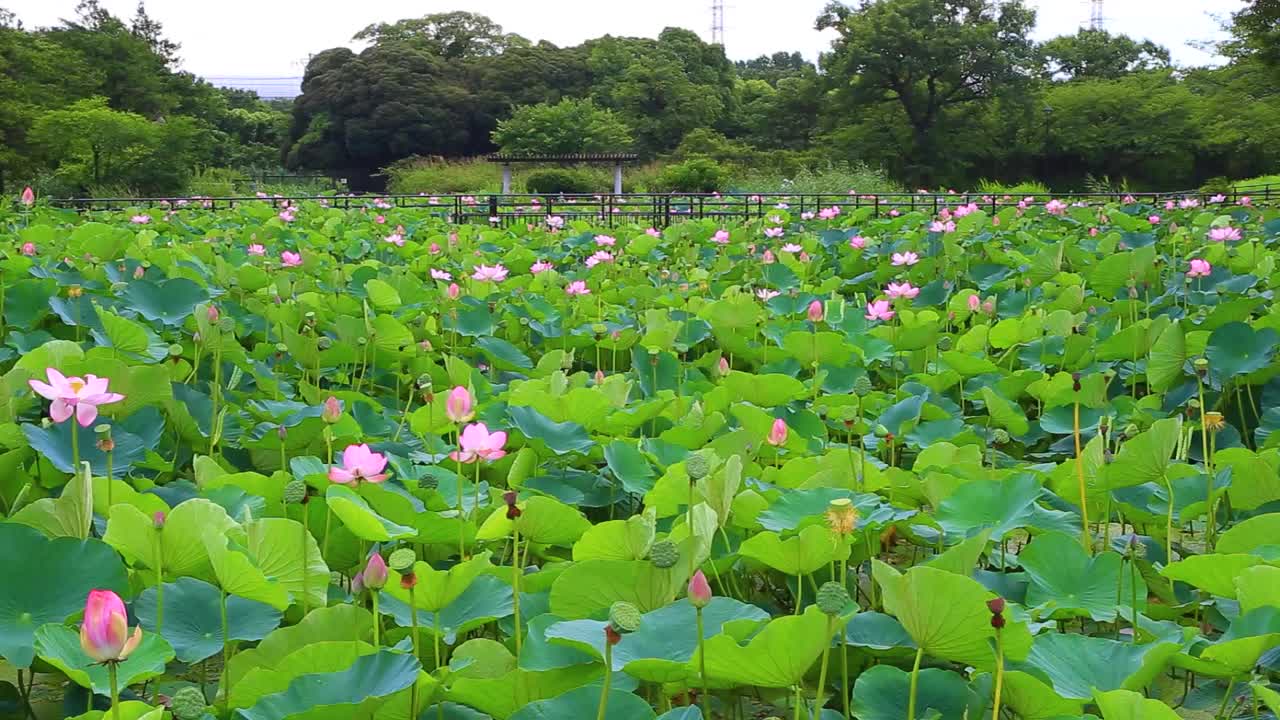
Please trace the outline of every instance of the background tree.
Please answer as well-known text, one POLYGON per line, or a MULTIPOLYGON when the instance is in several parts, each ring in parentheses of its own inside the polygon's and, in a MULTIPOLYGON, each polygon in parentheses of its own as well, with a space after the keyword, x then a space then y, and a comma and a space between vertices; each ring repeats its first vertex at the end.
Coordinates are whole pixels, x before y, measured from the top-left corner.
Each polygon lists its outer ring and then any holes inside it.
POLYGON ((1229 28, 1232 36, 1231 40, 1223 44, 1222 49, 1231 56, 1239 58, 1254 57, 1273 70, 1280 69, 1280 0, 1249 0, 1245 7, 1233 14, 1229 28))
POLYGON ((399 43, 407 44, 443 58, 454 60, 498 55, 512 47, 528 46, 528 41, 518 36, 503 33, 502 27, 486 16, 463 11, 429 14, 421 18, 404 20, 389 24, 385 23, 370 25, 355 35, 353 39, 369 41, 376 45, 399 43))
POLYGON ((500 122, 493 136, 494 143, 505 153, 582 153, 623 152, 629 150, 633 141, 627 125, 612 111, 595 107, 591 99, 581 100, 565 99, 553 105, 544 103, 517 108, 510 118, 500 122))
POLYGON ((1118 78, 1128 73, 1170 67, 1169 50, 1150 41, 1137 41, 1125 35, 1113 35, 1104 30, 1082 29, 1074 35, 1055 37, 1039 46, 1043 57, 1043 74, 1047 79, 1118 78))

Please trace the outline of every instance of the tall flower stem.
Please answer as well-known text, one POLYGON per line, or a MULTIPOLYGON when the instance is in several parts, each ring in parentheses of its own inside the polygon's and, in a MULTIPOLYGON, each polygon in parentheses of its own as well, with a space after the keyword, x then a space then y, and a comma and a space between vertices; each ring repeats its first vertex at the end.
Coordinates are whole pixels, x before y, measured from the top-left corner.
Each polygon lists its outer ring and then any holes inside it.
MULTIPOLYGON (((376 590, 371 590, 373 621, 373 644, 375 648, 380 647, 380 630, 379 599, 380 591, 376 590)), ((410 607, 412 613, 415 609, 410 607)))
MULTIPOLYGON (((1213 553, 1216 519, 1213 503, 1214 475, 1209 448, 1209 432, 1207 424, 1204 391, 1203 383, 1199 373, 1196 374, 1198 397, 1200 408, 1200 415, 1202 455, 1206 476, 1206 532, 1205 543, 1207 552, 1213 553)), ((1172 562, 1171 554, 1167 561, 1172 562)))
POLYGON ((1078 394, 1073 405, 1073 431, 1076 465, 1076 472, 1079 486, 1082 527, 1081 541, 1086 553, 1092 555, 1092 543, 1090 538, 1087 502, 1087 488, 1084 473, 1080 432, 1080 405, 1078 394))
POLYGON ((223 690, 225 697, 230 698, 231 691, 229 669, 230 652, 229 627, 227 609, 227 595, 224 589, 219 588, 220 596, 220 615, 222 634, 222 651, 224 686, 223 690))
POLYGON ((703 607, 696 607, 696 624, 699 660, 699 670, 702 692, 702 711, 703 717, 708 719, 712 717, 709 711, 709 686, 705 663, 705 653, 703 607))
POLYGON ((302 526, 301 548, 302 554, 302 591, 301 604, 302 618, 305 618, 308 613, 309 607, 309 589, 308 566, 309 562, 308 553, 308 543, 309 535, 307 506, 305 504, 300 505, 301 510, 302 526))
POLYGON ((829 616, 828 621, 827 632, 822 654, 819 678, 812 715, 813 720, 818 720, 821 714, 826 686, 827 671, 832 637, 835 631, 836 616, 829 616))
MULTIPOLYGON (((153 534, 153 544, 154 566, 157 581, 156 590, 156 626, 155 630, 157 634, 162 634, 164 613, 164 595, 163 562, 162 543, 160 534, 161 530, 157 529, 153 534)), ((107 482, 110 483, 110 477, 107 482)))
POLYGON ((597 716, 597 720, 604 720, 606 716, 608 697, 610 692, 612 669, 612 647, 613 643, 606 639, 604 655, 604 662, 605 668, 600 701, 597 716))
POLYGON ((923 654, 923 647, 917 650, 911 674, 909 688, 909 695, 907 716, 907 720, 915 720, 916 716, 916 706, 919 672, 923 654))
POLYGON ((999 720, 999 714, 1001 706, 1001 700, 1004 676, 1004 658, 1003 649, 1002 632, 996 629, 996 670, 994 691, 992 720, 999 720))
MULTIPOLYGON (((112 714, 114 720, 120 720, 120 708, 118 678, 118 663, 113 661, 108 663, 109 679, 111 690, 112 714)), ((92 697, 92 690, 89 695, 92 697)))
MULTIPOLYGON (((420 645, 418 612, 415 601, 415 588, 412 584, 408 589, 410 614, 411 618, 411 640, 415 659, 420 659, 420 645)), ((411 717, 417 717, 417 683, 415 682, 412 687, 411 696, 411 717)))
POLYGON ((80 463, 79 440, 78 442, 79 428, 74 420, 70 425, 71 433, 71 445, 73 460, 72 466, 73 468, 73 476, 79 469, 80 463))
POLYGON ((512 541, 513 552, 512 557, 513 618, 514 622, 514 636, 517 659, 521 653, 522 639, 520 603, 520 583, 523 572, 523 567, 520 563, 519 544, 519 533, 513 522, 512 541))
MULTIPOLYGON (((843 636, 841 642, 841 673, 842 707, 844 720, 849 720, 850 716, 849 702, 850 696, 849 688, 848 659, 843 636)), ((848 562, 847 558, 839 561, 839 583, 847 589, 846 572, 848 562)))

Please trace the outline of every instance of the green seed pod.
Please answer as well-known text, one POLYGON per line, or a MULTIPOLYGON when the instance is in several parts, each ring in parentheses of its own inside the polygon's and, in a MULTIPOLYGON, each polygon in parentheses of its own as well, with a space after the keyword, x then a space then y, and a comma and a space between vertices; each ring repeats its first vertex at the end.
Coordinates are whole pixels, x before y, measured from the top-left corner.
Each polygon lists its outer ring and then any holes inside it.
POLYGON ((953 341, 950 336, 944 336, 938 340, 937 346, 940 351, 946 352, 952 349, 953 341))
POLYGON ((995 444, 1002 445, 1010 442, 1011 437, 1007 430, 1002 428, 998 428, 993 431, 993 440, 995 444))
POLYGON ((303 502, 306 496, 307 486, 303 481, 294 479, 285 485, 283 500, 288 504, 295 504, 303 502))
POLYGON ((174 717, 178 720, 198 720, 206 713, 207 707, 204 697, 198 688, 191 686, 185 686, 177 691, 170 699, 170 709, 174 717))
POLYGON ((325 350, 329 349, 332 345, 332 340, 327 336, 321 336, 317 341, 317 345, 319 350, 325 350))
POLYGON ((676 545, 669 540, 662 540, 653 544, 650 550, 649 559, 654 566, 660 569, 668 569, 676 565, 679 560, 679 551, 676 545))
POLYGON ((687 473, 691 480, 699 480, 707 476, 712 468, 709 460, 704 453, 699 452, 691 455, 685 460, 685 468, 687 473))
POLYGON ((418 479, 418 488, 426 490, 433 490, 437 488, 438 484, 438 480, 435 476, 429 475, 424 475, 418 479))
POLYGON ((615 632, 622 635, 634 632, 639 629, 641 622, 641 612, 633 605, 623 601, 612 603, 609 614, 610 625, 615 632))
POLYGON ((401 572, 410 568, 416 560, 416 554, 411 548, 405 547, 397 549, 390 554, 389 559, 389 566, 393 569, 401 572))
POLYGON ((832 616, 839 614, 850 601, 850 595, 844 586, 837 582, 826 582, 819 588, 816 598, 816 604, 823 613, 832 616))
POLYGON ((853 393, 859 397, 865 397, 871 393, 873 389, 872 383, 868 375, 862 375, 855 379, 853 386, 853 393))
POLYGON ((183 352, 183 347, 179 344, 171 344, 168 348, 168 352, 171 357, 180 357, 183 352))

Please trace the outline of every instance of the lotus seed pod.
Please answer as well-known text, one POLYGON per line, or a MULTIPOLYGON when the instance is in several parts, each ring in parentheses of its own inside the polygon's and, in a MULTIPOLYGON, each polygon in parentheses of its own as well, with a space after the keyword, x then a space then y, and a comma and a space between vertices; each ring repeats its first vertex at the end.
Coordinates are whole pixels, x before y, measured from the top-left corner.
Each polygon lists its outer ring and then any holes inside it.
POLYGON ((435 476, 429 475, 424 475, 417 480, 418 488, 426 490, 434 490, 438 485, 438 480, 435 476))
POLYGON ((183 352, 183 347, 179 344, 171 344, 168 348, 168 352, 171 357, 180 357, 183 352))
POLYGON ((617 633, 623 635, 634 632, 639 629, 641 622, 641 613, 633 604, 619 600, 611 605, 609 613, 610 627, 617 633))
POLYGON ((952 349, 953 342, 951 336, 945 336, 940 338, 937 344, 938 350, 945 352, 952 349))
POLYGON ((224 315, 218 322, 219 329, 223 332, 233 332, 235 329, 235 319, 224 315))
POLYGON ((294 479, 285 485, 283 499, 288 504, 296 504, 301 503, 305 500, 307 487, 303 481, 294 479))
POLYGON ((818 590, 816 598, 816 604, 823 613, 832 616, 839 614, 850 601, 850 596, 847 590, 842 584, 833 581, 824 583, 818 590))
POLYGON ((828 526, 832 531, 844 535, 849 535, 855 528, 860 513, 849 498, 838 498, 831 501, 826 512, 826 518, 828 526))
POLYGON ((1002 428, 998 428, 993 431, 993 439, 995 444, 1002 445, 1010 442, 1011 437, 1007 430, 1002 428))
POLYGON ((388 563, 391 568, 397 571, 403 571, 408 569, 412 566, 416 559, 416 555, 411 548, 403 547, 397 549, 390 554, 388 563))
POLYGON ((871 393, 873 389, 872 383, 868 375, 861 375, 854 380, 853 387, 853 393, 859 397, 865 397, 871 393))
POLYGON ((699 452, 691 455, 685 460, 685 469, 690 479, 695 481, 706 477, 709 473, 711 469, 709 460, 704 453, 699 452))
POLYGON ((323 350, 328 350, 332 345, 332 339, 326 336, 321 336, 317 341, 318 349, 323 350))
POLYGON ((653 544, 650 550, 649 558, 653 565, 660 569, 668 569, 676 565, 679 560, 679 551, 676 545, 669 540, 662 540, 653 544))
POLYGON ((197 720, 205 714, 207 707, 204 697, 198 688, 191 686, 185 686, 177 691, 171 698, 169 706, 174 717, 178 720, 197 720))
POLYGON ((289 349, 287 345, 283 343, 276 343, 275 348, 276 352, 283 354, 289 352, 289 349))
POLYGON ((1197 372, 1203 374, 1208 368, 1209 364, 1207 358, 1198 358, 1194 360, 1193 365, 1197 372))

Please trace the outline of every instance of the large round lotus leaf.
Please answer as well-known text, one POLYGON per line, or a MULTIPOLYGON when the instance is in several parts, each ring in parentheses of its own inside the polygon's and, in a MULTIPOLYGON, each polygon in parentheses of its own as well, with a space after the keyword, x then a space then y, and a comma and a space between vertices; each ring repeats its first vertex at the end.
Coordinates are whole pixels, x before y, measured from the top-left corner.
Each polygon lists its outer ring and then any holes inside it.
MULTIPOLYGON (((877 665, 859 675, 854 685, 850 711, 861 720, 901 720, 908 715, 910 691, 910 673, 889 665, 877 665)), ((919 675, 914 720, 963 720, 968 717, 976 717, 983 706, 982 702, 959 674, 950 671, 930 668, 921 670, 919 675)))
POLYGON ((655 539, 656 527, 656 514, 653 508, 648 508, 645 513, 623 520, 611 520, 589 527, 586 531, 573 545, 573 560, 580 561, 589 559, 640 560, 646 558, 655 539))
POLYGON ((527 540, 538 544, 571 546, 592 526, 577 508, 551 497, 533 496, 522 502, 522 515, 514 520, 507 519, 505 513, 497 512, 491 514, 477 533, 477 539, 484 541, 500 540, 511 536, 513 528, 519 527, 522 542, 527 540))
POLYGON ((1267 513, 1250 518, 1241 522, 1220 535, 1213 549, 1220 554, 1254 553, 1258 548, 1270 545, 1280 545, 1280 513, 1267 513))
POLYGON ((784 540, 775 532, 761 532, 745 540, 739 548, 740 555, 792 576, 807 575, 831 563, 841 551, 834 534, 824 526, 812 525, 805 528, 797 535, 784 540))
MULTIPOLYGON (((81 462, 89 462, 95 476, 105 476, 107 469, 107 455, 96 447, 96 437, 92 428, 81 427, 77 422, 69 421, 45 428, 35 425, 23 425, 22 429, 29 445, 64 473, 72 473, 73 467, 72 432, 76 433, 81 462)), ((164 427, 163 417, 153 408, 149 408, 120 423, 107 423, 104 418, 100 423, 113 425, 112 436, 115 446, 112 455, 112 477, 124 477, 135 464, 142 460, 148 449, 158 446, 164 427)), ((103 406, 104 413, 110 413, 111 405, 103 406)))
POLYGON ((1160 700, 1147 698, 1138 692, 1126 690, 1115 690, 1108 692, 1096 692, 1093 698, 1103 716, 1103 720, 1180 720, 1180 716, 1171 708, 1160 700))
POLYGON ((588 560, 569 566, 552 584, 550 596, 550 609, 554 614, 571 619, 591 617, 608 609, 612 603, 620 601, 630 602, 644 613, 668 605, 683 587, 689 576, 688 563, 678 562, 676 566, 665 570, 657 568, 649 561, 588 560))
POLYGON ((262 698, 286 690, 294 679, 303 675, 336 672, 349 668, 357 658, 378 652, 378 648, 368 643, 350 640, 316 642, 298 649, 269 666, 257 666, 248 671, 232 687, 229 706, 233 708, 250 707, 262 698))
POLYGON ((326 500, 331 510, 353 534, 366 541, 381 542, 413 537, 417 534, 414 528, 397 524, 381 516, 372 510, 368 503, 351 489, 341 485, 333 484, 326 491, 326 500))
POLYGON ((598 664, 588 664, 542 672, 530 672, 518 668, 499 678, 483 679, 458 678, 449 686, 445 699, 472 707, 501 720, 505 720, 527 704, 540 700, 549 699, 575 688, 580 687, 600 677, 604 668, 598 664))
MULTIPOLYGON (((1132 604, 1133 591, 1131 573, 1122 571, 1123 560, 1119 554, 1109 551, 1090 557, 1084 550, 1079 540, 1058 532, 1039 536, 1019 554, 1019 559, 1031 582, 1027 592, 1025 605, 1055 617, 1086 616, 1102 623, 1115 621, 1118 607, 1127 607, 1132 604)), ((1136 595, 1144 601, 1147 596, 1147 586, 1140 580, 1136 595)), ((1139 612, 1145 608, 1145 602, 1139 601, 1139 612)), ((1124 615, 1130 618, 1132 610, 1124 610, 1124 615)))
MULTIPOLYGON (((529 703, 511 716, 510 720, 562 720, 566 718, 586 718, 597 717, 603 689, 595 684, 571 690, 554 698, 529 703)), ((609 720, 653 720, 656 715, 647 702, 633 693, 612 689, 609 694, 604 719, 609 720)))
POLYGON ((1212 645, 1204 649, 1200 655, 1201 659, 1224 666, 1239 674, 1246 673, 1256 665, 1262 654, 1280 645, 1280 607, 1263 607, 1242 614, 1233 621, 1227 631, 1212 645))
POLYGON ((168 325, 179 325, 194 309, 196 305, 208 299, 208 293, 195 282, 185 278, 173 278, 154 283, 144 280, 136 280, 129 282, 123 294, 123 299, 135 310, 148 320, 159 320, 168 325))
POLYGON ((844 643, 851 646, 881 651, 897 648, 915 650, 916 646, 914 641, 899 622, 891 616, 875 612, 864 612, 857 614, 849 620, 845 628, 844 643))
MULTIPOLYGON (((164 586, 164 622, 161 634, 173 648, 177 659, 191 665, 221 652, 223 645, 220 593, 214 585, 192 578, 181 578, 164 586)), ((262 639, 278 626, 282 617, 281 612, 265 604, 231 595, 227 601, 228 634, 231 640, 257 641, 262 639)), ((153 587, 144 591, 134 603, 134 611, 145 630, 154 632, 157 618, 157 589, 153 587)))
POLYGON ((585 650, 566 644, 549 642, 546 632, 549 628, 563 622, 563 618, 547 613, 531 617, 524 622, 525 637, 522 646, 518 664, 521 669, 533 671, 544 671, 599 662, 598 655, 594 650, 585 650))
POLYGON ((1280 336, 1272 327, 1256 330, 1243 322, 1230 322, 1218 328, 1210 335, 1204 356, 1208 359, 1210 375, 1219 383, 1224 385, 1234 376, 1252 372, 1268 367, 1280 336))
POLYGON ((1280 608, 1280 567, 1265 565, 1246 569, 1236 576, 1235 581, 1241 614, 1258 608, 1267 607, 1280 608))
POLYGON ((1079 527, 1079 519, 1074 514, 1045 508, 1036 501, 1043 495, 1040 481, 1033 475, 1022 473, 1000 480, 975 480, 961 486, 941 503, 936 514, 936 520, 947 532, 968 536, 986 528, 992 529, 992 540, 998 541, 1013 530, 1030 527, 1042 530, 1059 530, 1067 532, 1079 527))
MULTIPOLYGON (((698 640, 696 610, 685 599, 664 607, 644 614, 638 631, 625 635, 613 649, 613 668, 645 682, 674 682, 694 679, 697 671, 687 663, 696 653, 698 640)), ((576 620, 558 623, 546 629, 545 637, 554 644, 563 644, 591 652, 598 658, 603 659, 606 621, 576 620)), ((727 597, 716 597, 703 609, 703 638, 719 635, 725 623, 743 620, 761 622, 769 620, 769 614, 758 608, 727 597)))
POLYGON ((246 547, 242 533, 234 533, 237 537, 210 531, 202 538, 217 584, 223 592, 262 602, 282 611, 290 606, 290 593, 280 582, 269 576, 255 563, 255 559, 246 547))
MULTIPOLYGON (((702 654, 696 653, 691 661, 692 667, 700 667, 703 661, 711 687, 726 688, 749 686, 780 688, 793 686, 803 678, 811 666, 818 660, 824 648, 829 647, 835 634, 828 635, 828 617, 815 606, 811 606, 801 615, 782 616, 775 618, 743 644, 733 635, 721 634, 705 640, 702 654)), ((837 622, 836 633, 843 629, 837 622)))
MULTIPOLYGON (((35 632, 36 651, 41 659, 60 670, 71 680, 82 687, 90 688, 97 694, 110 695, 111 689, 108 667, 89 658, 81 648, 79 632, 63 625, 47 624, 35 632)), ((164 639, 157 634, 144 631, 141 643, 129 657, 118 665, 118 677, 122 687, 147 680, 164 674, 167 661, 174 659, 174 651, 164 639)))
MULTIPOLYGON (((447 570, 437 570, 427 563, 419 561, 414 564, 413 571, 418 580, 413 599, 416 608, 433 611, 442 609, 454 602, 479 577, 494 567, 490 562, 491 552, 485 551, 466 561, 456 564, 447 570)), ((400 586, 401 572, 391 570, 383 593, 407 604, 409 600, 409 592, 400 586)))
POLYGON ((1235 578, 1245 570, 1265 563, 1262 559, 1254 555, 1238 554, 1213 554, 1192 556, 1169 564, 1159 571, 1161 575, 1172 580, 1182 581, 1214 595, 1234 599, 1236 595, 1235 578))
POLYGON ((659 716, 657 720, 702 720, 703 718, 700 707, 696 705, 687 706, 675 708, 659 716))
MULTIPOLYGON (((495 577, 486 575, 477 578, 446 606, 437 612, 421 609, 417 609, 418 623, 422 632, 429 633, 438 630, 446 643, 452 644, 462 634, 510 615, 514 612, 512 587, 495 577)), ((400 627, 410 627, 413 621, 408 604, 389 594, 384 589, 379 608, 381 614, 391 616, 400 627)))
POLYGON ((569 421, 557 423, 531 407, 511 406, 507 411, 515 428, 527 438, 539 440, 557 455, 585 452, 595 444, 582 426, 575 422, 569 421))
POLYGON ((62 623, 70 616, 82 611, 90 589, 108 589, 124 594, 129 586, 124 566, 116 552, 100 541, 66 538, 48 539, 29 526, 0 522, 0 578, 6 578, 0 585, 0 655, 17 668, 30 667, 34 654, 34 632, 47 623, 62 623))
POLYGON ((417 681, 421 667, 416 658, 384 649, 376 654, 359 657, 347 668, 338 672, 309 674, 296 678, 285 691, 264 697, 251 707, 238 711, 247 720, 285 720, 302 716, 335 717, 337 712, 350 717, 371 716, 376 709, 388 703, 396 694, 406 690, 417 681))
POLYGON ((1138 690, 1146 686, 1163 671, 1180 646, 1173 643, 1134 644, 1076 634, 1045 633, 1036 637, 1025 662, 1011 667, 1031 673, 1049 684, 1059 696, 1069 699, 1091 699, 1095 690, 1103 692, 1118 689, 1138 690))
POLYGON ((132 504, 117 504, 112 507, 104 540, 119 551, 135 567, 156 568, 155 551, 158 534, 165 578, 190 576, 213 581, 214 576, 202 538, 206 532, 225 533, 237 525, 222 507, 208 500, 196 498, 182 502, 168 512, 163 529, 157 529, 152 516, 132 504))
MULTIPOLYGON (((165 706, 153 707, 143 702, 135 701, 121 701, 118 709, 119 715, 119 720, 162 720, 165 713, 165 706)), ((115 714, 114 710, 96 710, 72 717, 67 720, 115 720, 115 714)))
POLYGON ((297 624, 280 628, 271 633, 255 647, 240 651, 233 656, 227 672, 232 687, 248 672, 255 667, 273 667, 298 649, 311 645, 331 641, 372 641, 372 614, 367 610, 355 605, 343 604, 313 610, 297 624))
POLYGON ((89 537, 93 519, 93 500, 92 487, 83 472, 76 472, 63 488, 61 495, 56 498, 44 498, 22 508, 12 516, 11 521, 30 526, 52 538, 65 537, 84 539, 89 537))

